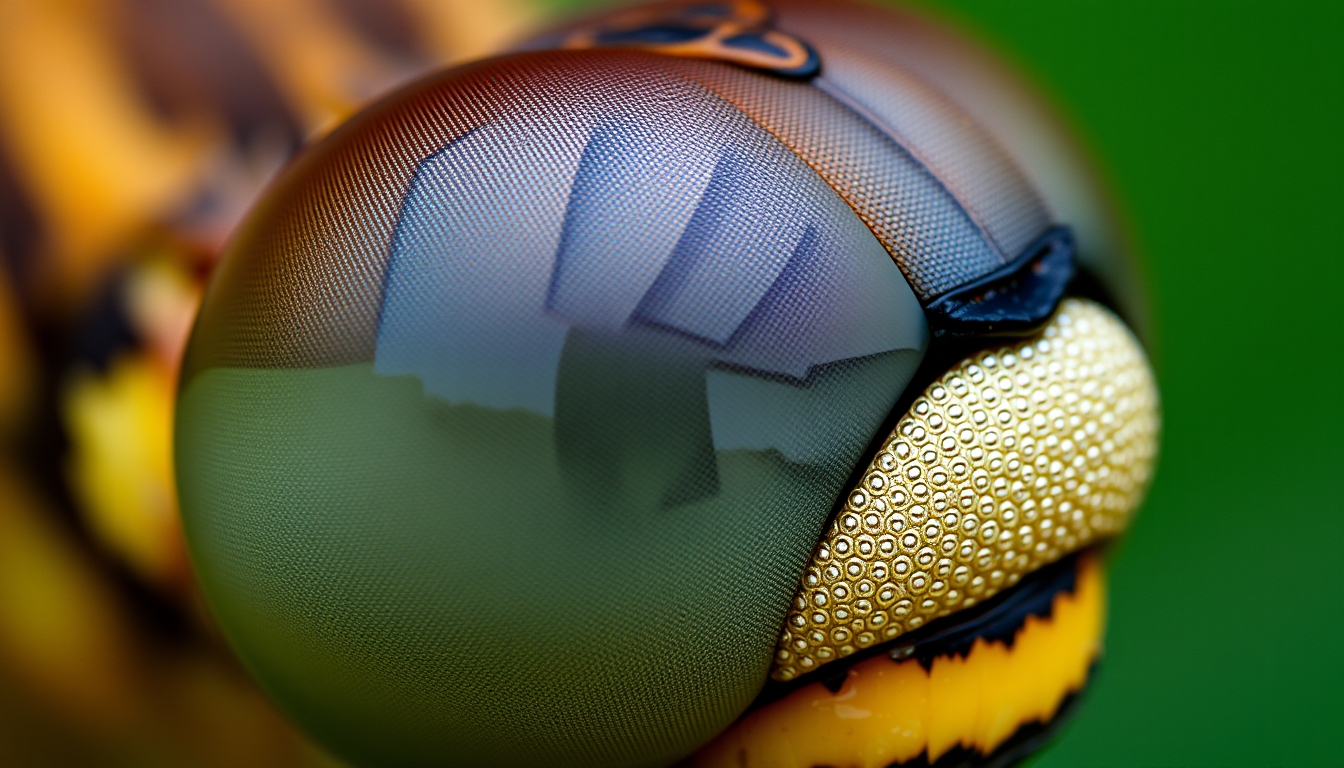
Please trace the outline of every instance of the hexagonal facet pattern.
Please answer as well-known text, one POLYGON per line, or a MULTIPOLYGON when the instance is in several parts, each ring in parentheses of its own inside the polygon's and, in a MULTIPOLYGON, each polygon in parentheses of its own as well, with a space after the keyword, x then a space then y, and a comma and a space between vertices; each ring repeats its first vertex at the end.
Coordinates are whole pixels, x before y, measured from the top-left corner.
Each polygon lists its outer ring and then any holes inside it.
POLYGON ((1036 568, 1125 529, 1147 486, 1155 460, 1159 417, 1156 384, 1140 346, 1120 320, 1096 303, 1070 298, 1040 334, 1011 346, 986 350, 960 363, 924 391, 899 423, 813 554, 782 632, 771 677, 785 681, 988 598, 1036 568))

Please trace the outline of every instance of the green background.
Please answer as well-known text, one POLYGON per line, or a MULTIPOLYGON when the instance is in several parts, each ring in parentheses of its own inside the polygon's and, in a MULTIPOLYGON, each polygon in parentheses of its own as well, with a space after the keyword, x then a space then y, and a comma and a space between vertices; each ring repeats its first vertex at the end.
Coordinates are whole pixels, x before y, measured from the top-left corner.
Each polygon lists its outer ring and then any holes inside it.
POLYGON ((1151 282, 1158 330, 1157 363, 1164 402, 1163 456, 1150 499, 1114 562, 1107 653, 1099 678, 1074 723, 1035 767, 1090 765, 1340 765, 1344 757, 1344 504, 1339 491, 1344 472, 1344 383, 1340 382, 1344 272, 1344 3, 1118 2, 959 0, 939 4, 1022 63, 1063 104, 1108 169, 1143 251, 1151 282))
POLYGON ((1238 2, 1023 0, 948 0, 926 3, 970 28, 1014 59, 1062 104, 1108 170, 1143 252, 1151 280, 1158 330, 1156 357, 1164 400, 1165 430, 1161 465, 1149 501, 1114 561, 1107 656, 1085 704, 1063 735, 1032 767, 1089 765, 1339 765, 1344 758, 1344 387, 1340 379, 1344 300, 1344 2, 1238 2))

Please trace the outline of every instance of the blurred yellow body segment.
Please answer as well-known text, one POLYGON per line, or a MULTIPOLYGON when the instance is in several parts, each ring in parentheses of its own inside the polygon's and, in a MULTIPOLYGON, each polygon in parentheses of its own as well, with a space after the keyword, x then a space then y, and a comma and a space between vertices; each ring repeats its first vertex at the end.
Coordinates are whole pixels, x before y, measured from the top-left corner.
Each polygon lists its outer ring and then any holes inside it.
POLYGON ((914 659, 897 663, 883 655, 854 664, 837 694, 818 683, 811 684, 747 716, 698 754, 693 763, 700 768, 879 768, 913 759, 926 752, 931 763, 958 745, 989 755, 1023 725, 1052 718, 1065 696, 1084 687, 1090 667, 1099 654, 1105 614, 1105 586, 1100 564, 1092 557, 1081 562, 1074 592, 1056 595, 1049 618, 1029 616, 1011 645, 978 639, 965 657, 953 655, 936 657, 928 672, 914 659))
POLYGON ((152 357, 126 355, 115 359, 105 379, 88 373, 75 379, 63 395, 62 412, 75 447, 68 469, 72 488, 97 539, 151 583, 161 586, 185 578, 187 567, 175 497, 173 493, 171 444, 174 373, 152 357))
POLYGON ((816 549, 791 608, 777 651, 772 677, 785 681, 990 597, 1036 569, 1126 528, 1146 489, 1156 454, 1158 398, 1154 380, 1139 343, 1117 317, 1093 302, 1069 298, 1040 334, 1013 345, 981 352, 963 361, 926 389, 898 424, 816 549))
POLYGON ((132 637, 109 586, 58 526, 51 523, 54 515, 6 458, 0 457, 0 586, 0 670, 11 673, 67 715, 104 728, 125 723, 136 684, 130 667, 132 637))

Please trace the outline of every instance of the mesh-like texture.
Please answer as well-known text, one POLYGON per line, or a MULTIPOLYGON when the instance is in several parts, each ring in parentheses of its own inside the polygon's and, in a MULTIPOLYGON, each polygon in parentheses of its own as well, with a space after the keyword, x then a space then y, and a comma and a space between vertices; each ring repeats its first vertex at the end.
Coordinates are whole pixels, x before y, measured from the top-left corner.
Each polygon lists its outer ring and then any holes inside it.
POLYGON ((1040 217, 992 147, 970 128, 941 139, 937 128, 956 112, 914 84, 863 90, 883 67, 856 64, 833 91, 716 62, 611 50, 531 53, 488 61, 429 80, 373 108, 301 158, 269 194, 232 245, 206 299, 184 368, 177 462, 186 525, 205 588, 242 655, 289 712, 345 756, 382 763, 645 765, 676 759, 732 720, 764 682, 791 596, 846 477, 919 363, 927 333, 918 303, 998 268, 1040 217))
POLYGON ((993 246, 944 184, 877 125, 815 86, 697 60, 672 60, 668 66, 693 78, 750 116, 796 152, 849 203, 888 250, 921 299, 929 299, 1003 266, 1007 259, 993 246))
POLYGON ((583 141, 598 116, 621 114, 629 94, 669 93, 701 85, 738 107, 793 149, 850 204, 892 255, 921 298, 928 298, 998 268, 1004 261, 940 182, 881 130, 818 89, 711 62, 689 61, 633 52, 533 53, 489 62, 434 79, 378 107, 337 132, 332 141, 307 154, 269 194, 229 249, 248 258, 225 258, 206 301, 185 369, 185 379, 212 365, 312 366, 340 364, 371 359, 380 295, 398 209, 418 164, 449 142, 495 120, 522 118, 531 124, 531 145, 513 150, 544 165, 548 154, 583 141))
POLYGON ((454 140, 495 120, 523 118, 532 124, 534 144, 506 149, 543 164, 551 148, 583 146, 588 130, 599 117, 623 114, 629 95, 658 93, 700 91, 700 101, 716 100, 668 69, 664 57, 632 52, 602 51, 582 53, 540 53, 488 61, 432 78, 362 114, 298 160, 261 202, 231 244, 212 283, 185 366, 185 378, 212 365, 307 367, 371 360, 383 277, 402 200, 420 163, 454 140))
POLYGON ((833 189, 790 149, 727 102, 651 54, 593 52, 518 56, 465 70, 404 93, 335 135, 289 173, 233 248, 198 325, 179 408, 177 466, 185 522, 202 583, 232 641, 284 708, 342 756, 378 764, 639 766, 668 763, 730 723, 763 685, 790 596, 846 478, 919 364, 928 334, 919 302, 885 248, 833 189))
POLYGON ((807 39, 818 51, 826 66, 817 83, 889 130, 947 186, 1008 259, 1014 258, 1051 224, 1050 215, 1028 179, 986 127, 926 80, 920 78, 892 58, 891 31, 899 17, 889 12, 876 13, 844 3, 822 9, 813 4, 780 3, 779 27, 807 39))
POLYGON ((857 56, 918 79, 966 114, 977 130, 989 135, 1031 187, 1055 223, 1067 225, 1074 232, 1080 262, 1101 279, 1124 313, 1126 322, 1145 339, 1149 320, 1141 269, 1094 164, 1046 98, 1034 89, 1006 60, 943 24, 933 22, 917 10, 849 0, 772 0, 780 27, 826 50, 825 61, 838 61, 835 56, 857 56))
POLYGON ((825 46, 827 70, 816 84, 888 129, 941 180, 982 228, 1006 259, 1014 259, 1052 223, 1039 197, 1004 152, 966 114, 931 89, 903 71, 840 45, 825 46))
POLYGON ((579 141, 595 115, 619 113, 623 94, 659 92, 679 81, 694 80, 736 106, 794 150, 852 206, 896 260, 920 298, 929 299, 1001 266, 1041 225, 1041 213, 1008 164, 976 130, 957 126, 955 111, 899 72, 841 54, 834 78, 855 101, 866 101, 874 112, 898 113, 915 149, 927 158, 927 169, 878 126, 819 89, 716 63, 610 51, 529 55, 490 62, 428 82, 366 114, 338 133, 344 139, 307 154, 268 197, 231 247, 249 259, 225 259, 212 291, 228 298, 207 301, 186 374, 214 364, 313 366, 370 359, 383 273, 399 202, 419 162, 452 140, 503 116, 522 115, 533 122, 536 148, 579 141), (998 247, 994 247, 949 189, 960 195, 998 247))

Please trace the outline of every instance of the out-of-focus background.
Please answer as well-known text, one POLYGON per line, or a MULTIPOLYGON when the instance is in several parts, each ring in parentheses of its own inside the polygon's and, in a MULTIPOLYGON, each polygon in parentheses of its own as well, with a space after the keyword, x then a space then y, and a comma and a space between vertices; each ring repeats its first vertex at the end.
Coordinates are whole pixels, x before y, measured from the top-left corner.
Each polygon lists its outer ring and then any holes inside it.
MULTIPOLYGON (((599 5, 582 0, 0 0, 0 765, 335 766, 276 713, 243 674, 201 605, 182 546, 171 479, 170 428, 177 361, 205 280, 223 240, 263 184, 303 142, 321 135, 372 98, 431 69, 486 54, 561 15, 599 5)), ((1124 204, 1151 275, 1166 423, 1163 460, 1149 503, 1115 558, 1108 655, 1080 713, 1036 765, 1297 765, 1337 763, 1344 750, 1344 502, 1336 475, 1344 457, 1344 384, 1340 384, 1344 290, 1344 4, 1329 2, 927 0, 922 7, 962 25, 1018 62, 1064 109, 1089 141, 1124 204)))
POLYGON ((172 480, 171 423, 178 362, 206 279, 227 235, 265 183, 303 143, 321 136, 373 98, 434 69, 489 53, 544 22, 548 10, 529 0, 0 0, 0 445, 0 766, 334 766, 335 762, 301 736, 276 712, 240 669, 203 606, 185 555, 172 480))
POLYGON ((1024 65, 1070 114, 1108 171, 1147 261, 1158 329, 1156 360, 1164 407, 1163 455, 1149 500, 1113 561, 1107 655, 1078 718, 1034 768, 1049 766, 1339 766, 1344 759, 1344 448, 1344 81, 1344 3, 1326 1, 1124 0, 948 0, 935 6, 988 38, 1024 65))

